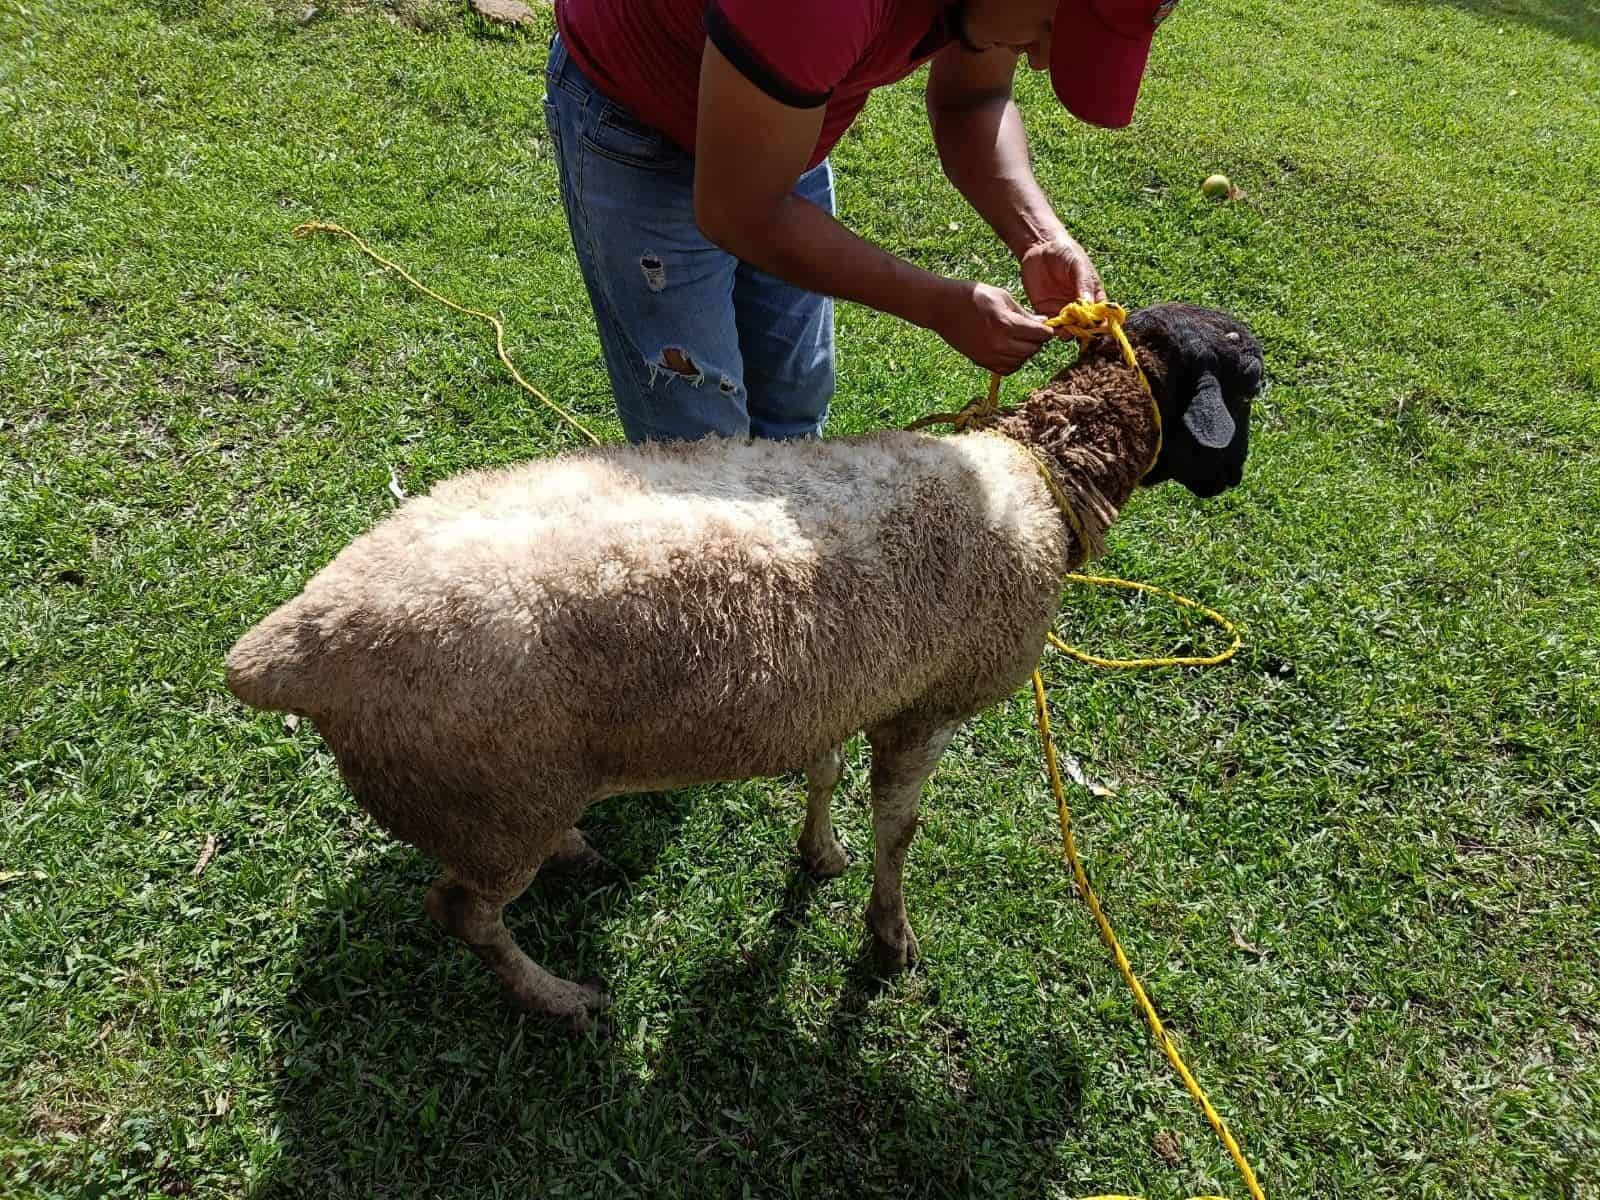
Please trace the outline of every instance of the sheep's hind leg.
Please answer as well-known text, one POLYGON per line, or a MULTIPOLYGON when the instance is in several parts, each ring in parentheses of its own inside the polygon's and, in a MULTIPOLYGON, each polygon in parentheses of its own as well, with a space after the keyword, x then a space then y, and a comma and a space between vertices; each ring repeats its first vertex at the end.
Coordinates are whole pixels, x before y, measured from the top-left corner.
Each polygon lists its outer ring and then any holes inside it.
POLYGON ((808 800, 805 822, 798 841, 798 849, 803 863, 808 872, 819 879, 833 878, 843 873, 848 867, 849 857, 837 838, 831 820, 831 800, 843 769, 843 753, 841 745, 831 748, 806 768, 808 800))
POLYGON ((592 1027, 592 1015, 604 1008, 608 1000, 597 980, 573 984, 541 968, 518 946, 503 921, 504 907, 524 890, 533 877, 531 872, 514 886, 502 889, 484 889, 447 870, 433 885, 426 899, 426 910, 441 927, 462 940, 496 973, 521 1008, 567 1022, 574 1033, 583 1033, 592 1027))
POLYGON ((544 871, 577 872, 605 868, 609 866, 608 860, 591 846, 582 833, 575 826, 564 832, 540 866, 544 871))
POLYGON ((879 968, 887 974, 898 972, 919 959, 919 947, 906 914, 903 891, 903 866, 916 828, 922 787, 941 757, 959 723, 903 719, 868 732, 873 754, 871 782, 875 848, 873 889, 865 915, 879 968))

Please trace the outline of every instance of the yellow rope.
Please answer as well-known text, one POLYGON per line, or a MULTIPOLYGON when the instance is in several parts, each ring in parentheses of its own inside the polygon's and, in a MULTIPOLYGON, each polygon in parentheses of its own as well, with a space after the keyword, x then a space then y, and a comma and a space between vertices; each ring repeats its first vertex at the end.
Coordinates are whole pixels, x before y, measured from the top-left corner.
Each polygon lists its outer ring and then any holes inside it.
MULTIPOLYGON (((1036 669, 1032 677, 1038 724, 1063 839, 1063 847, 1077 887, 1151 1029, 1154 1038, 1234 1160, 1254 1200, 1266 1199, 1228 1126, 1187 1067, 1134 972, 1094 892, 1078 856, 1071 830, 1071 820, 1050 729, 1043 679, 1036 669)), ((457 304, 426 286, 397 264, 383 257, 347 228, 332 223, 306 222, 292 232, 300 239, 322 231, 348 237, 368 256, 399 275, 418 290, 454 310, 489 322, 495 327, 498 356, 517 383, 596 446, 600 439, 521 376, 505 351, 503 323, 494 315, 457 304)), ((1050 644, 1077 659, 1096 666, 1125 668, 1215 664, 1229 659, 1241 645, 1236 629, 1220 614, 1192 600, 1157 586, 1108 577, 1071 574, 1066 579, 1092 585, 1113 586, 1160 594, 1203 613, 1234 635, 1229 649, 1215 656, 1116 660, 1100 658, 1071 647, 1050 633, 1050 644)), ((1127 311, 1112 303, 1073 303, 1046 323, 1086 342, 1089 337, 1108 333, 1114 337, 1152 402, 1160 447, 1161 417, 1150 385, 1122 328, 1127 311)), ((966 407, 959 415, 925 417, 911 428, 940 423, 954 424, 959 429, 982 425, 997 409, 1001 376, 993 374, 987 396, 966 407)), ((1038 453, 1025 446, 1059 507, 1087 547, 1088 540, 1080 517, 1038 453)), ((1140 1200, 1126 1195, 1099 1195, 1082 1200, 1140 1200)), ((1214 1196, 1199 1196, 1191 1200, 1225 1200, 1214 1196)))
POLYGON ((997 373, 991 373, 987 395, 973 400, 960 411, 952 414, 928 414, 908 424, 905 429, 915 431, 939 424, 951 424, 959 433, 971 428, 983 428, 998 411, 998 400, 1002 377, 997 373))
POLYGON ((1241 647, 1242 641, 1236 627, 1220 613, 1196 601, 1156 585, 1112 577, 1070 573, 1064 577, 1069 581, 1095 586, 1115 587, 1161 595, 1183 606, 1197 610, 1232 635, 1232 642, 1223 652, 1208 656, 1181 656, 1127 659, 1109 659, 1093 655, 1069 645, 1052 632, 1047 635, 1050 644, 1058 650, 1083 663, 1104 668, 1148 668, 1178 666, 1204 666, 1217 665, 1230 659, 1241 647))
MULTIPOLYGON (((1044 684, 1036 669, 1032 678, 1038 725, 1048 767, 1063 840, 1063 849, 1080 893, 1093 915, 1102 938, 1114 956, 1118 968, 1133 994, 1152 1032, 1153 1037, 1225 1146, 1244 1180, 1253 1200, 1265 1200, 1265 1196, 1230 1130, 1186 1065, 1175 1043, 1165 1028, 1131 966, 1101 906, 1078 856, 1071 830, 1071 821, 1051 736, 1044 684)), ((1137 1200, 1132 1197, 1102 1196, 1086 1200, 1137 1200)), ((1220 1197, 1204 1196, 1192 1200, 1224 1200, 1220 1197)))
POLYGON ((456 312, 475 317, 491 324, 495 330, 497 355, 516 382, 595 446, 601 446, 601 440, 568 411, 553 401, 521 375, 506 352, 504 325, 498 316, 458 304, 420 282, 402 267, 379 254, 353 232, 338 224, 313 221, 301 224, 292 231, 295 238, 305 238, 317 233, 330 233, 349 238, 370 258, 398 274, 416 289, 456 312))
MULTIPOLYGON (((1124 307, 1113 302, 1074 301, 1064 306, 1055 316, 1045 319, 1045 325, 1077 340, 1081 350, 1095 336, 1110 335, 1118 345, 1126 364, 1134 370, 1145 394, 1150 397, 1157 434, 1156 446, 1147 471, 1153 467, 1161 451, 1163 433, 1161 413, 1146 375, 1123 328, 1128 314, 1124 307)), ((918 430, 940 424, 951 425, 959 432, 972 428, 985 428, 998 413, 998 401, 1003 377, 997 372, 991 372, 987 394, 972 401, 954 414, 927 414, 905 427, 909 430, 918 430)))
MULTIPOLYGON (((1142 389, 1151 401, 1157 436, 1152 458, 1146 473, 1155 465, 1162 449, 1163 427, 1160 410, 1149 381, 1123 328, 1128 315, 1126 309, 1113 302, 1074 301, 1064 306, 1057 315, 1046 320, 1045 324, 1077 339, 1081 349, 1095 336, 1110 335, 1117 344, 1126 364, 1135 372, 1142 389)), ((990 388, 993 395, 998 396, 997 382, 990 388)))
MULTIPOLYGON (((1159 1046, 1234 1161, 1253 1200, 1265 1200, 1265 1195, 1227 1124, 1186 1065, 1134 971, 1092 887, 1077 852, 1068 807, 1051 733, 1043 679, 1037 668, 1032 675, 1037 722, 1057 810, 1064 852, 1078 889, 1159 1046)), ((1138 668, 1213 665, 1229 660, 1242 645, 1237 629, 1221 614, 1187 597, 1154 585, 1112 577, 1070 573, 1067 580, 1094 586, 1109 586, 1161 595, 1204 614, 1233 636, 1226 650, 1212 656, 1178 656, 1132 659, 1106 659, 1070 646, 1052 632, 1046 635, 1051 645, 1081 662, 1103 668, 1138 668)), ((1151 386, 1122 327, 1128 313, 1115 303, 1073 302, 1045 323, 1079 339, 1080 349, 1095 335, 1112 335, 1151 403, 1157 434, 1156 448, 1145 474, 1159 458, 1162 432, 1161 413, 1151 386)), ((985 428, 998 412, 999 374, 992 374, 988 394, 953 415, 933 415, 912 426, 948 423, 960 430, 985 428)), ((1024 445, 1057 505, 1078 536, 1080 547, 1090 544, 1081 518, 1036 449, 1024 445)), ((1140 1200, 1127 1195, 1103 1195, 1083 1200, 1140 1200)), ((1201 1196, 1191 1200, 1225 1200, 1215 1196, 1201 1196)))

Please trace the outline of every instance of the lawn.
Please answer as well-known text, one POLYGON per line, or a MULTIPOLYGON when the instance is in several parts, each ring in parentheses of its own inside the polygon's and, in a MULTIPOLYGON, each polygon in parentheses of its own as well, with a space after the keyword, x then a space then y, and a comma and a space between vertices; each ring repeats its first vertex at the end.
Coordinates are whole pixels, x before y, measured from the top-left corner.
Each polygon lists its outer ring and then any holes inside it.
MULTIPOLYGON (((808 883, 791 848, 803 801, 794 778, 608 801, 584 820, 614 874, 537 882, 509 916, 520 941, 563 975, 603 974, 617 999, 606 1036, 572 1040, 505 1006, 489 973, 421 914, 431 864, 377 832, 350 801, 313 729, 245 710, 222 688, 220 660, 233 639, 392 507, 390 472, 412 493, 463 469, 554 454, 575 440, 504 378, 484 329, 412 295, 342 242, 289 237, 303 219, 344 221, 450 294, 503 312, 526 372, 610 437, 618 430, 558 196, 540 105, 546 31, 506 34, 442 0, 321 6, 229 0, 0 0, 0 1197, 1026 1196, 1243 1194, 1230 1164, 1155 1050, 1065 874, 1025 692, 969 725, 931 783, 906 885, 926 961, 909 977, 877 982, 861 960, 870 845, 863 747, 853 746, 838 818, 857 865, 831 884, 808 883)), ((1088 865, 1132 958, 1274 1198, 1600 1198, 1600 60, 1600 11, 1591 0, 1191 0, 1162 29, 1135 127, 1115 134, 1073 125, 1034 77, 1021 84, 1041 177, 1120 301, 1184 300, 1232 309, 1262 336, 1270 373, 1243 487, 1206 505, 1169 486, 1135 499, 1103 567, 1201 597, 1242 625, 1245 650, 1208 671, 1096 672, 1053 657, 1046 667, 1060 740, 1113 794, 1072 796, 1088 865), (1221 169, 1247 194, 1234 204, 1205 200, 1198 182, 1221 169)), ((876 100, 836 155, 844 220, 923 265, 1015 287, 1015 265, 938 173, 914 79, 876 100)), ((834 432, 874 429, 964 402, 984 380, 930 334, 845 306, 834 432)), ((1062 630, 1103 653, 1213 642, 1162 607, 1079 590, 1064 597, 1062 630)), ((1012 396, 1065 361, 1057 347, 1008 385, 1012 396)))

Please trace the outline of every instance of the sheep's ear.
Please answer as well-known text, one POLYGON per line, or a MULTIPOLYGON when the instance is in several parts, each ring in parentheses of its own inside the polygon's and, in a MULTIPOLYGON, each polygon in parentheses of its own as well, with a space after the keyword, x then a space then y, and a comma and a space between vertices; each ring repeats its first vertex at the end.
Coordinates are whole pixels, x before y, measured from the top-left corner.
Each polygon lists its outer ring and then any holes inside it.
POLYGON ((1220 384, 1214 373, 1206 371, 1200 377, 1183 415, 1183 424, 1199 445, 1208 449, 1219 450, 1229 446, 1236 433, 1236 425, 1225 404, 1220 384))

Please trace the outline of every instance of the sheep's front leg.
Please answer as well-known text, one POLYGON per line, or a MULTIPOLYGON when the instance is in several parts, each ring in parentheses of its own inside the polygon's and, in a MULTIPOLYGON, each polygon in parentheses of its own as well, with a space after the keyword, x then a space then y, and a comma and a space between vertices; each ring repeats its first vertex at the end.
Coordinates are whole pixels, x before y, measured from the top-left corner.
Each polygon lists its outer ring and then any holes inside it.
POLYGON ((808 800, 805 822, 798 841, 798 849, 805 868, 815 877, 821 879, 833 878, 843 873, 849 865, 848 855, 838 840, 831 821, 831 800, 843 768, 843 746, 834 746, 806 768, 808 800))
POLYGON ((921 790, 943 753, 960 722, 939 723, 921 720, 899 721, 868 733, 872 749, 872 799, 875 844, 874 883, 865 918, 875 942, 874 948, 879 967, 887 974, 902 970, 917 959, 920 951, 906 915, 903 892, 903 866, 916 827, 921 790))
POLYGON ((533 873, 506 887, 486 886, 448 868, 432 887, 426 898, 426 910, 441 927, 468 944, 477 956, 496 973, 520 1007, 566 1022, 573 1032, 583 1033, 592 1027, 592 1016, 609 1002, 598 981, 572 982, 550 973, 531 960, 517 944, 502 920, 505 906, 525 889, 533 873))

